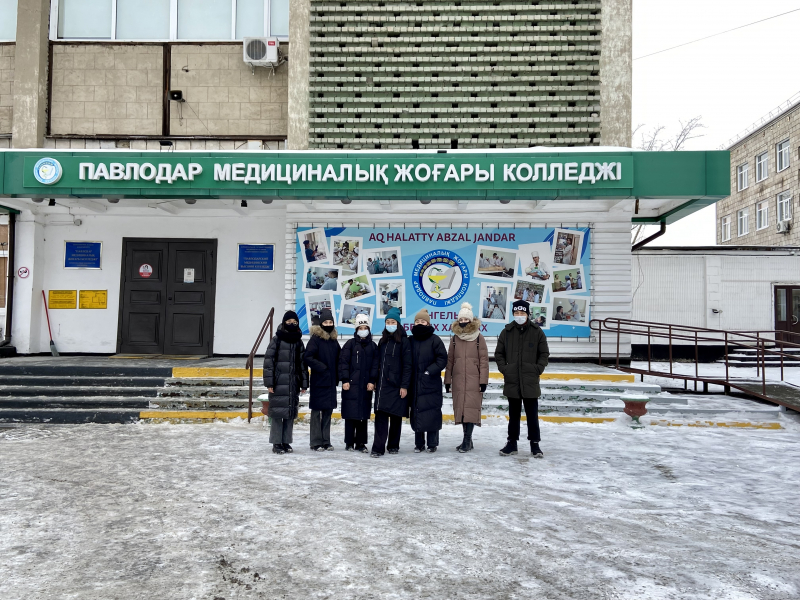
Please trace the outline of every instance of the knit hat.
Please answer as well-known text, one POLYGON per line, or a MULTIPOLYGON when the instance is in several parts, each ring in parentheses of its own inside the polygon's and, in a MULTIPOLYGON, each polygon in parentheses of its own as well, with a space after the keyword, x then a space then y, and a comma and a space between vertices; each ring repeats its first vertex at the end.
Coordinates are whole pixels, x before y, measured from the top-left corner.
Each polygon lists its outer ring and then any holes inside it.
POLYGON ((415 321, 420 319, 425 320, 429 325, 430 323, 430 317, 428 312, 427 309, 423 308, 416 314, 414 319, 415 321))
POLYGON ((512 313, 518 311, 523 311, 530 316, 529 303, 523 300, 514 300, 512 307, 512 313))
POLYGON ((393 319, 400 323, 401 321, 401 311, 395 307, 391 307, 387 313, 386 319, 393 319))
POLYGON ((293 310, 289 310, 284 313, 282 320, 282 323, 285 323, 287 320, 292 319, 297 320, 299 324, 299 318, 296 312, 292 311, 293 310))
POLYGON ((360 327, 361 326, 368 326, 369 328, 369 320, 368 316, 362 313, 357 315, 355 320, 355 324, 356 328, 360 327))
POLYGON ((468 319, 471 321, 474 319, 474 315, 472 311, 472 306, 467 302, 463 302, 459 311, 458 316, 459 320, 463 318, 468 319))
POLYGON ((324 323, 325 321, 330 320, 335 322, 335 320, 332 313, 329 309, 323 309, 320 313, 320 323, 324 323))

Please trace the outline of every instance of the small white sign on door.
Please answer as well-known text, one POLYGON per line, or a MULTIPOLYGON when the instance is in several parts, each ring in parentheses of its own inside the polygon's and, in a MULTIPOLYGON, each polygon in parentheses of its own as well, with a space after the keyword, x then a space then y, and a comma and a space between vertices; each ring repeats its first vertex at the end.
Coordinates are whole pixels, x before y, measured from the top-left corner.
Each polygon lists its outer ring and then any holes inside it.
POLYGON ((191 268, 185 268, 184 271, 184 277, 183 282, 186 283, 194 283, 195 279, 195 269, 191 268))

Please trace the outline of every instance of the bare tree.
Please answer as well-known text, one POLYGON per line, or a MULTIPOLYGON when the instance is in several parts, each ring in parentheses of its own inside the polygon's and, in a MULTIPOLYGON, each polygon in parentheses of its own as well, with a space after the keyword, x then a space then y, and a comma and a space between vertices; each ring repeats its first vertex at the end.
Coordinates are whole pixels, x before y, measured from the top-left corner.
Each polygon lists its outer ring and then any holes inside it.
MULTIPOLYGON (((662 139, 662 135, 666 127, 661 125, 655 126, 651 131, 643 130, 644 125, 640 124, 634 129, 632 138, 635 138, 638 132, 642 129, 641 140, 636 149, 647 151, 680 151, 688 141, 704 136, 698 131, 706 127, 702 122, 702 116, 696 116, 685 122, 679 121, 680 129, 674 137, 667 139, 662 139)), ((632 244, 636 244, 645 231, 643 224, 632 225, 633 239, 632 244)))

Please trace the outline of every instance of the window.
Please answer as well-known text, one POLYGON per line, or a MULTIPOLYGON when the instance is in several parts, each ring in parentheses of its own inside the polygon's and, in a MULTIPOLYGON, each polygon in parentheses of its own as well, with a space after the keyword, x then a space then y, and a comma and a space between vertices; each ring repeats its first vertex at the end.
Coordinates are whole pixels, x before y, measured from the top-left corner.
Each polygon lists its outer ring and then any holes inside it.
POLYGON ((777 219, 779 222, 791 219, 791 201, 792 199, 791 192, 785 191, 777 195, 777 219))
POLYGON ((731 216, 729 215, 722 218, 721 223, 721 232, 722 242, 731 240, 731 216))
MULTIPOLYGON (((289 0, 53 0, 51 22, 56 24, 50 33, 53 39, 137 41, 144 40, 183 40, 226 41, 266 35, 288 39, 289 0)), ((0 0, 0 40, 7 26, 4 9, 6 3, 16 8, 16 0, 0 0)))
POLYGON ((762 201, 756 205, 756 220, 757 230, 762 230, 768 226, 768 202, 762 201))
POLYGON ((17 9, 17 0, 0 0, 0 41, 15 41, 16 35, 17 9))
POLYGON ((748 163, 745 163, 737 167, 737 187, 739 192, 747 188, 749 184, 748 177, 749 174, 748 163))
POLYGON ((760 182, 767 178, 768 174, 768 153, 764 152, 756 157, 756 182, 760 182))
POLYGON ((740 237, 749 233, 749 209, 742 209, 737 212, 737 232, 739 237, 740 237))
POLYGON ((787 139, 776 145, 776 167, 777 173, 786 169, 790 166, 790 153, 789 140, 787 139))

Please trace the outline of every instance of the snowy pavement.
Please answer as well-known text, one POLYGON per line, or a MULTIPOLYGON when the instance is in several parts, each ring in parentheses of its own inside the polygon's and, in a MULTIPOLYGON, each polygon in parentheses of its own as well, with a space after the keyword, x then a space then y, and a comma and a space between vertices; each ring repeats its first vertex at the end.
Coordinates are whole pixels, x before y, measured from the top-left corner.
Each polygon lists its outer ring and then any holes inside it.
POLYGON ((800 425, 787 417, 782 430, 734 430, 654 427, 633 431, 624 417, 608 425, 542 423, 544 459, 499 456, 506 429, 495 420, 475 432, 475 452, 463 456, 455 452, 461 428, 445 425, 438 454, 413 454, 410 429, 404 426, 401 454, 375 459, 342 451, 342 425, 333 426, 335 453, 312 453, 307 449, 308 425, 295 427, 295 454, 280 457, 269 453, 266 430, 258 424, 24 426, 0 429, 0 587, 2 599, 227 599, 243 598, 506 599, 794 599, 800 596, 800 575, 795 567, 800 559, 800 425))
MULTIPOLYGON (((729 367, 728 375, 733 378, 750 379, 761 381, 762 377, 760 372, 754 367, 729 367)), ((698 371, 699 375, 724 378, 726 372, 724 363, 699 363, 698 371)), ((644 382, 657 384, 663 387, 680 388, 684 387, 684 381, 667 377, 644 376, 644 382)), ((800 387, 800 367, 784 367, 783 372, 783 381, 800 387)), ((676 374, 695 375, 695 362, 672 362, 672 372, 676 374)), ((765 378, 769 381, 781 381, 781 368, 768 367, 765 371, 765 378)), ((670 363, 653 361, 650 366, 651 370, 670 373, 670 363)), ((649 364, 645 361, 631 361, 631 368, 647 369, 649 364)), ((722 386, 710 385, 708 391, 717 392, 722 392, 722 386)), ((688 386, 692 389, 694 383, 689 381, 688 386)), ((635 380, 639 381, 638 375, 635 380)))

